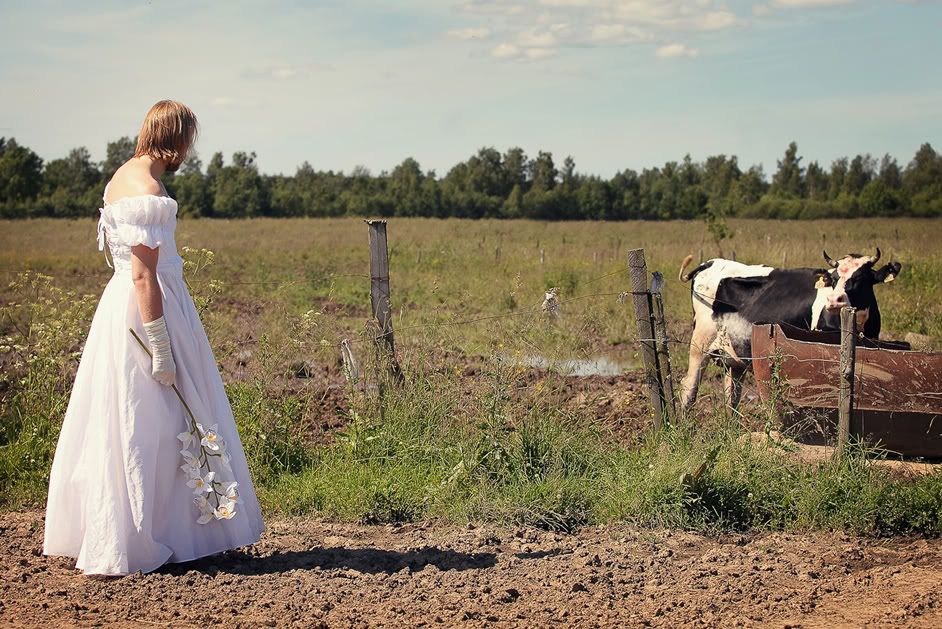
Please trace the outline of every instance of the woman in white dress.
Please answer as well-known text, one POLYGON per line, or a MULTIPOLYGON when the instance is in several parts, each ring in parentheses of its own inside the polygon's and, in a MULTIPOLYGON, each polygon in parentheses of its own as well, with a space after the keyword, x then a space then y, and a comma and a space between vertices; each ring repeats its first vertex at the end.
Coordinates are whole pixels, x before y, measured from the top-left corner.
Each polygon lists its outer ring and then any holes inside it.
POLYGON ((182 562, 257 542, 264 525, 231 409, 208 341, 182 275, 182 263, 174 241, 177 206, 159 181, 163 172, 177 170, 195 139, 198 121, 186 105, 163 100, 152 107, 144 120, 134 157, 119 168, 105 189, 99 225, 99 248, 109 247, 115 271, 102 295, 88 335, 66 413, 51 472, 46 515, 44 554, 77 558, 76 567, 88 574, 116 575, 152 571, 167 562, 182 562))

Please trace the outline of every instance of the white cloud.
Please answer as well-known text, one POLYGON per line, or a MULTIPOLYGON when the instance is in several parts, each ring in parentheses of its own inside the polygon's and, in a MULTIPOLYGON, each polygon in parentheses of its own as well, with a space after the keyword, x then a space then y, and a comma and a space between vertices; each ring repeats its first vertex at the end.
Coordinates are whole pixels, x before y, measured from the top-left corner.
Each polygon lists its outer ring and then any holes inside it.
POLYGON ((501 43, 494 48, 491 52, 492 56, 499 59, 505 59, 514 58, 520 56, 521 52, 520 48, 514 44, 506 43, 501 43))
POLYGON ((699 51, 680 43, 672 43, 660 47, 655 51, 655 55, 660 58, 675 58, 684 57, 693 58, 699 56, 699 51))
POLYGON ((624 43, 646 41, 654 40, 654 34, 636 27, 629 27, 624 24, 615 23, 613 24, 597 24, 591 27, 588 35, 588 39, 593 42, 602 43, 624 43))
POLYGON ((532 59, 541 59, 553 56, 558 52, 554 49, 548 48, 528 48, 525 52, 526 57, 532 59))
MULTIPOLYGON (((549 56, 544 50, 561 52, 568 50, 625 45, 659 40, 668 42, 687 37, 691 33, 705 33, 721 31, 742 25, 745 19, 733 11, 724 0, 468 0, 460 7, 468 16, 482 20, 482 27, 505 43, 491 49, 491 56, 498 58, 530 57, 535 58, 549 56)), ((472 29, 461 29, 449 32, 459 37, 472 29)), ((685 49, 683 56, 692 56, 689 49, 685 49)), ((804 2, 825 0, 782 0, 804 2)))
POLYGON ((717 11, 708 13, 703 16, 699 19, 700 28, 704 30, 720 30, 732 27, 738 24, 739 20, 734 13, 727 11, 717 11))
POLYGON ((557 37, 556 33, 549 31, 538 32, 533 30, 528 30, 519 34, 518 39, 519 46, 528 47, 548 47, 557 44, 557 37))
POLYGON ((313 64, 295 65, 285 64, 251 67, 242 72, 243 77, 251 79, 272 79, 280 81, 286 81, 307 78, 314 74, 329 71, 334 68, 327 64, 318 64, 313 64))
POLYGON ((469 27, 467 28, 447 30, 447 36, 464 41, 479 39, 481 40, 486 39, 490 36, 490 29, 483 27, 476 28, 474 27, 469 27))
POLYGON ((770 5, 771 7, 787 9, 816 8, 839 6, 851 4, 855 0, 771 0, 770 5))

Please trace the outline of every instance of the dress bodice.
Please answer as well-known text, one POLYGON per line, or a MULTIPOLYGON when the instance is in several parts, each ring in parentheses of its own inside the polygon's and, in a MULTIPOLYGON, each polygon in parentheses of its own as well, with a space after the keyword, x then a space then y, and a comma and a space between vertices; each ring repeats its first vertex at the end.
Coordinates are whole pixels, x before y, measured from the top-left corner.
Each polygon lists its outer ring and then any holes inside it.
POLYGON ((175 200, 167 196, 140 195, 123 198, 114 203, 104 202, 98 226, 98 248, 103 251, 106 243, 110 251, 116 271, 130 268, 131 247, 141 244, 154 248, 160 247, 158 269, 181 265, 181 260, 177 252, 174 236, 176 224, 177 204, 175 200))

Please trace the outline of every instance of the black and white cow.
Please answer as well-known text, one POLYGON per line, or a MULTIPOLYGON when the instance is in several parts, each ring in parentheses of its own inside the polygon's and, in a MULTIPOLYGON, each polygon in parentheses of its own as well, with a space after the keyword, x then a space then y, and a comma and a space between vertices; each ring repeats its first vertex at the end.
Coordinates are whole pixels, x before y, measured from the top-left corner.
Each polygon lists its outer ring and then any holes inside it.
POLYGON ((692 281, 692 299, 695 317, 695 325, 690 346, 688 371, 683 383, 682 396, 684 408, 689 408, 696 400, 701 374, 707 360, 713 358, 726 367, 725 383, 727 402, 735 409, 741 394, 743 377, 751 365, 751 333, 753 323, 785 323, 808 330, 840 330, 840 308, 850 305, 858 309, 858 326, 868 338, 879 339, 881 321, 873 285, 892 281, 900 271, 902 265, 895 261, 876 270, 881 251, 877 248, 875 256, 849 254, 835 261, 823 252, 830 269, 799 268, 780 269, 762 265, 749 265, 725 259, 712 259, 685 273, 693 257, 687 255, 680 269, 679 279, 683 282, 692 281))

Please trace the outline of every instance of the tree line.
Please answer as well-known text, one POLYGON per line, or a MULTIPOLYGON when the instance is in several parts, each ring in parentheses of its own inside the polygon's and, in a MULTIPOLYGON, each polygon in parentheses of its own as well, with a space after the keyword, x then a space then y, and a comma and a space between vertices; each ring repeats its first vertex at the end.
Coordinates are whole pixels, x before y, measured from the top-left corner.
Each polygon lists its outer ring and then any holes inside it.
MULTIPOLYGON (((440 177, 433 171, 423 171, 416 159, 408 158, 391 170, 375 174, 360 166, 349 172, 316 170, 306 161, 291 175, 260 174, 254 152, 236 152, 227 164, 219 151, 204 166, 198 155, 191 155, 176 173, 167 173, 163 183, 178 202, 181 216, 236 218, 259 216, 283 217, 402 216, 560 220, 701 219, 720 225, 726 216, 790 219, 885 216, 942 216, 942 157, 926 142, 904 167, 888 154, 879 159, 868 154, 836 159, 827 167, 813 161, 804 166, 796 143, 792 141, 769 179, 761 166, 741 167, 736 156, 716 155, 696 163, 689 156, 638 172, 626 168, 608 179, 576 172, 575 160, 567 156, 559 166, 550 152, 540 151, 533 158, 517 147, 503 152, 485 147, 440 177)), ((136 140, 125 136, 107 145, 105 160, 95 163, 85 147, 73 149, 67 156, 45 162, 34 151, 10 138, 0 138, 0 218, 91 216, 101 204, 102 189, 118 167, 133 155, 136 140)))

